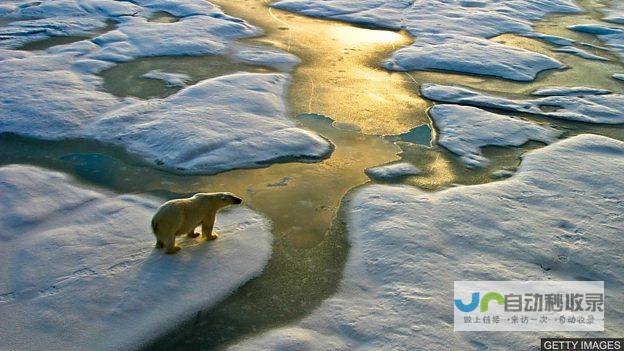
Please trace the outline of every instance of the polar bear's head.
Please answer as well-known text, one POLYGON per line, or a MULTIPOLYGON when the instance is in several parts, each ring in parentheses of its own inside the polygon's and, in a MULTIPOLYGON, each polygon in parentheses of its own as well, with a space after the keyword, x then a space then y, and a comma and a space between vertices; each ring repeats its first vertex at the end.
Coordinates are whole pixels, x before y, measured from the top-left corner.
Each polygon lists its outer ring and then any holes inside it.
POLYGON ((241 204, 243 200, 239 197, 231 193, 227 192, 219 192, 217 193, 199 193, 194 196, 202 202, 209 203, 210 207, 215 209, 219 209, 229 205, 237 204, 241 204))

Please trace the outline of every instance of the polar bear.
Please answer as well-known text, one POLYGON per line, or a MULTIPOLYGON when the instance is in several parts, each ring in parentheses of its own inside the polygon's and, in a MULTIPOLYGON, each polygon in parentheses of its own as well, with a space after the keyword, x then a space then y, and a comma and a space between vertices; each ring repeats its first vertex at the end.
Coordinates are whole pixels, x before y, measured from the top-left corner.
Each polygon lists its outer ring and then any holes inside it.
POLYGON ((200 233, 195 233, 195 228, 201 224, 202 236, 205 240, 213 240, 217 238, 217 233, 213 233, 213 228, 215 221, 217 211, 224 207, 229 205, 242 203, 242 199, 230 193, 222 192, 217 193, 199 193, 189 198, 171 200, 159 207, 151 222, 152 230, 157 239, 156 248, 165 248, 167 254, 173 254, 181 249, 175 245, 175 237, 180 236, 185 234, 193 238, 198 237, 200 233))

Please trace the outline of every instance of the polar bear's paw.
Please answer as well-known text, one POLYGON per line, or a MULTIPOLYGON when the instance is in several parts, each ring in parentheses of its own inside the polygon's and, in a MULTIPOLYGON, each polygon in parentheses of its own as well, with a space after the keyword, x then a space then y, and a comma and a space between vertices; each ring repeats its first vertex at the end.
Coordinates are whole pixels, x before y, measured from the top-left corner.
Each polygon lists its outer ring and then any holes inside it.
POLYGON ((197 238, 200 234, 196 232, 193 231, 193 232, 188 233, 187 236, 191 238, 197 238))
POLYGON ((177 246, 175 246, 173 247, 169 249, 168 248, 166 252, 164 253, 169 254, 174 254, 178 252, 180 249, 181 251, 181 247, 177 246))
POLYGON ((208 241, 215 240, 218 238, 218 233, 214 232, 212 232, 207 238, 208 241))

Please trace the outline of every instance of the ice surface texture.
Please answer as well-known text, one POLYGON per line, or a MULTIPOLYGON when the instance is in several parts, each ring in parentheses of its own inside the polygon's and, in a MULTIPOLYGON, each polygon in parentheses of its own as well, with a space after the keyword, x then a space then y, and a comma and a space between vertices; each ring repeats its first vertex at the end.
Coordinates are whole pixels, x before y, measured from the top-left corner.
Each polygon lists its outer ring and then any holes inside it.
POLYGON ((284 101, 289 79, 286 75, 242 73, 205 80, 164 99, 139 100, 129 99, 121 101, 109 94, 96 89, 100 81, 96 76, 66 67, 73 58, 72 54, 60 53, 55 55, 24 54, 24 58, 8 58, 0 61, 0 127, 0 132, 9 132, 49 140, 72 138, 94 139, 121 146, 154 165, 178 172, 193 173, 214 173, 235 168, 254 167, 285 158, 305 160, 321 158, 331 152, 330 143, 313 133, 297 128, 288 115, 288 109, 284 101))
MULTIPOLYGON (((101 79, 94 74, 120 63, 141 57, 176 55, 229 55, 238 61, 289 70, 300 62, 296 57, 276 49, 234 43, 239 39, 261 34, 261 30, 242 20, 227 15, 207 1, 137 1, 133 3, 107 0, 61 0, 30 3, 19 0, 3 6, 4 17, 30 20, 14 22, 0 28, 0 34, 7 37, 0 45, 0 131, 49 140, 85 138, 119 145, 153 165, 175 172, 211 174, 236 168, 256 167, 284 160, 308 161, 321 159, 332 152, 332 144, 313 133, 297 128, 295 122, 291 121, 285 99, 290 77, 285 74, 257 74, 241 73, 200 82, 164 99, 140 100, 130 98, 122 100, 101 90, 101 79), (116 22, 115 28, 90 40, 55 46, 43 51, 30 52, 1 49, 47 36, 82 34, 105 23, 108 19, 116 22), (156 11, 167 11, 181 20, 173 23, 148 22, 148 18, 156 11)), ((164 79, 168 84, 183 85, 185 77, 164 72, 152 72, 146 76, 164 79)))
POLYGON ((528 153, 515 176, 495 183, 452 188, 433 193, 406 186, 375 185, 364 187, 351 196, 348 219, 350 251, 339 293, 324 302, 315 312, 296 325, 271 331, 233 346, 230 350, 418 350, 425 346, 429 349, 474 350, 492 349, 519 350, 539 344, 540 333, 453 333, 453 282, 457 280, 605 280, 607 300, 605 332, 595 333, 593 337, 616 337, 624 327, 624 313, 616 304, 623 299, 624 268, 620 253, 624 250, 624 201, 624 143, 596 135, 580 135, 528 153))
POLYGON ((461 161, 469 167, 483 167, 489 163, 482 155, 480 149, 485 146, 520 146, 531 140, 549 143, 556 141, 561 132, 546 126, 540 126, 532 122, 486 111, 475 107, 452 105, 436 105, 429 111, 439 135, 437 142, 454 153, 460 156, 461 161))
POLYGON ((421 172, 417 167, 410 163, 404 162, 389 164, 366 169, 365 172, 368 176, 374 179, 381 180, 391 180, 403 178, 420 174, 421 172))
POLYGON ((335 19, 370 26, 392 29, 405 29, 416 39, 412 45, 396 51, 382 65, 388 69, 401 71, 422 69, 441 70, 495 76, 511 80, 526 81, 533 80, 539 71, 563 67, 561 63, 549 57, 526 50, 512 47, 486 40, 504 33, 517 33, 522 35, 533 36, 533 31, 531 21, 539 19, 550 13, 557 12, 579 13, 581 9, 571 0, 555 0, 551 1, 533 0, 507 1, 485 0, 462 0, 458 1, 424 0, 411 1, 401 0, 384 1, 378 0, 361 0, 357 1, 339 0, 281 0, 271 6, 311 16, 335 19))
POLYGON ((143 195, 119 195, 86 187, 59 173, 30 166, 13 165, 0 167, 0 237, 3 241, 0 251, 0 313, 2 317, 0 332, 0 350, 109 350, 134 349, 141 343, 167 331, 199 310, 214 305, 248 280, 260 274, 270 255, 272 238, 269 221, 245 207, 226 209, 218 215, 216 229, 221 234, 218 240, 210 243, 188 238, 180 244, 185 248, 176 255, 166 255, 154 248, 155 239, 150 230, 150 218, 161 201, 143 195))
POLYGON ((581 87, 560 87, 549 88, 548 96, 530 99, 511 99, 492 95, 463 87, 432 84, 422 84, 421 89, 422 96, 435 101, 490 108, 541 115, 555 118, 590 123, 618 124, 624 123, 624 96, 619 94, 606 94, 602 91, 590 90, 584 95, 580 95, 585 88, 581 87))

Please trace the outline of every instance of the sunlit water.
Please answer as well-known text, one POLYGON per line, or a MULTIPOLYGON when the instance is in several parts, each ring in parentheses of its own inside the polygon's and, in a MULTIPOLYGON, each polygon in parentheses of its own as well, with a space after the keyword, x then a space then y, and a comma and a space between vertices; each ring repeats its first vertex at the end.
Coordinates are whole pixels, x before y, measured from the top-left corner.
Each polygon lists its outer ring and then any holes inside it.
MULTIPOLYGON (((419 97, 418 88, 421 83, 459 84, 516 97, 546 85, 585 85, 622 92, 624 85, 610 78, 611 74, 624 71, 620 63, 591 61, 550 51, 551 46, 540 41, 511 35, 498 36, 494 40, 554 56, 571 68, 542 73, 534 83, 522 83, 467 75, 432 72, 390 73, 379 68, 378 63, 394 49, 409 44, 411 40, 406 33, 368 29, 332 21, 309 18, 268 8, 263 0, 215 0, 230 15, 243 18, 264 29, 265 35, 245 42, 277 47, 297 55, 303 62, 294 72, 289 98, 292 114, 301 126, 327 137, 336 147, 330 158, 317 163, 284 163, 258 169, 235 170, 212 176, 181 176, 157 170, 118 148, 82 140, 47 142, 7 135, 0 136, 0 164, 29 163, 60 170, 73 175, 90 186, 97 185, 125 193, 154 193, 165 199, 201 191, 232 191, 244 197, 246 204, 271 219, 275 238, 272 257, 263 274, 241 288, 214 309, 198 312, 196 316, 145 348, 157 350, 218 348, 255 333, 292 322, 304 316, 336 290, 348 250, 343 216, 340 212, 341 201, 349 190, 369 182, 363 169, 402 159, 418 166, 424 173, 401 181, 430 191, 459 184, 477 184, 492 181, 491 172, 504 168, 513 169, 519 165, 521 155, 528 150, 541 147, 540 143, 529 143, 521 148, 485 148, 484 153, 492 162, 482 170, 468 170, 450 153, 432 144, 436 134, 426 112, 431 103, 419 97)), ((153 69, 190 75, 190 83, 238 71, 271 72, 276 69, 239 64, 226 57, 155 57, 124 63, 102 73, 103 89, 117 95, 143 98, 164 97, 176 92, 180 87, 168 87, 160 81, 140 77, 153 69)), ((536 24, 537 32, 564 36, 601 46, 595 36, 570 32, 564 25, 598 20, 599 14, 593 12, 577 16, 553 16, 536 24)), ((567 136, 589 131, 623 140, 623 127, 592 125, 521 115, 538 123, 549 123, 565 131, 567 136)), ((178 19, 167 13, 157 13, 150 20, 165 23, 174 22, 178 19)))

